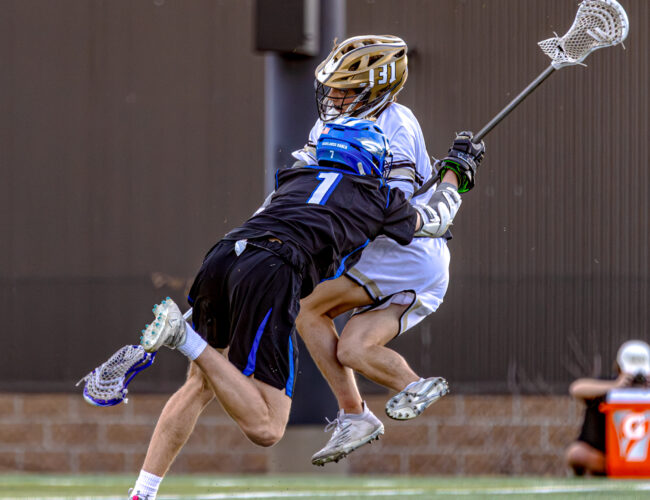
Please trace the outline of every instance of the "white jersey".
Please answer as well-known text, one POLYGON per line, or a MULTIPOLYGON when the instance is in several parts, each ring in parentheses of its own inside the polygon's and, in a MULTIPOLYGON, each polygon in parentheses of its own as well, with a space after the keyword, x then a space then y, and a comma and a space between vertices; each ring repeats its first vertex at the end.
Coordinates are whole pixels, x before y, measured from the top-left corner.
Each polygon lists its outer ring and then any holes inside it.
MULTIPOLYGON (((409 305, 400 319, 400 334, 412 327, 438 308, 442 302, 448 286, 450 257, 445 238, 415 238, 411 244, 403 246, 388 238, 381 236, 364 249, 359 262, 347 272, 346 276, 362 286, 375 301, 373 305, 358 309, 356 313, 382 308, 392 303, 409 305)), ((392 103, 377 117, 376 122, 388 138, 393 156, 393 163, 388 181, 391 186, 404 192, 412 204, 423 204, 429 201, 435 186, 414 198, 412 196, 431 176, 433 172, 420 125, 410 109, 397 103, 392 103)), ((294 152, 293 156, 300 162, 309 165, 316 164, 316 144, 325 124, 319 119, 312 128, 308 142, 303 149, 294 152)))
MULTIPOLYGON (((392 167, 388 182, 393 187, 398 188, 406 194, 408 199, 427 181, 432 174, 432 168, 420 125, 410 109, 398 103, 392 103, 377 117, 376 122, 388 139, 393 157, 392 167)), ((310 132, 308 142, 304 148, 293 153, 294 158, 308 165, 313 165, 317 164, 315 152, 317 141, 325 126, 323 121, 318 119, 310 132)), ((426 203, 434 191, 430 190, 418 196, 410 202, 421 204, 426 203)))

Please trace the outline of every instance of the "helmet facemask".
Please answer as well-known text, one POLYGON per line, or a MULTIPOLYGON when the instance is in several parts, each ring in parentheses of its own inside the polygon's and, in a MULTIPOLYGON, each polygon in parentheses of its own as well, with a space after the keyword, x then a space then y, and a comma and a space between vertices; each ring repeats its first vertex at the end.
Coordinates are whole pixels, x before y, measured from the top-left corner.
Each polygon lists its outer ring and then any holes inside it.
POLYGON ((341 90, 332 88, 325 85, 315 80, 316 96, 319 117, 322 121, 327 122, 343 117, 357 116, 355 112, 362 108, 370 93, 368 89, 345 89, 341 90))
POLYGON ((343 117, 368 118, 372 117, 379 111, 389 102, 393 101, 396 93, 392 94, 393 89, 402 83, 398 81, 392 88, 371 100, 372 96, 372 91, 371 87, 340 90, 329 87, 316 80, 315 82, 316 92, 316 98, 319 117, 322 121, 326 122, 343 117), (340 95, 332 97, 333 91, 340 95))

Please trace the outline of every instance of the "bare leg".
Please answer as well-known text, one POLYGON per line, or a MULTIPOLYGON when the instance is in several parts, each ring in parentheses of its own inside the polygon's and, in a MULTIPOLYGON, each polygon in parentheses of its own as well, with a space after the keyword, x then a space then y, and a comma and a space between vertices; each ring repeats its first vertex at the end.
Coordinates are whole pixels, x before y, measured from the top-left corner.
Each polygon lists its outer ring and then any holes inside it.
POLYGON ((310 295, 301 301, 301 309, 296 322, 297 329, 316 364, 328 383, 337 400, 339 407, 347 413, 359 414, 363 411, 361 398, 352 370, 342 365, 337 358, 337 347, 339 340, 332 318, 355 307, 370 304, 371 300, 363 289, 347 278, 343 277, 337 279, 320 283, 310 295))
POLYGON ((170 397, 162 411, 150 442, 142 469, 163 478, 167 471, 192 432, 200 414, 215 396, 212 389, 205 380, 201 372, 195 364, 191 362, 186 383, 170 397))
POLYGON ((585 472, 597 475, 605 474, 606 470, 605 465, 605 457, 604 453, 581 441, 576 441, 568 447, 565 455, 567 464, 573 469, 576 474, 580 475, 585 472))
POLYGON ((209 381, 217 398, 227 412, 239 426, 246 436, 254 443, 261 446, 272 446, 283 436, 289 416, 291 405, 291 400, 284 391, 265 383, 246 376, 216 350, 209 346, 196 358, 195 362, 209 381))
POLYGON ((337 355, 339 362, 362 374, 369 379, 397 391, 401 391, 410 383, 416 381, 420 378, 410 367, 404 358, 394 350, 388 348, 384 345, 395 337, 399 330, 399 318, 407 306, 391 304, 387 308, 368 312, 354 316, 349 320, 342 333, 338 344, 337 355))

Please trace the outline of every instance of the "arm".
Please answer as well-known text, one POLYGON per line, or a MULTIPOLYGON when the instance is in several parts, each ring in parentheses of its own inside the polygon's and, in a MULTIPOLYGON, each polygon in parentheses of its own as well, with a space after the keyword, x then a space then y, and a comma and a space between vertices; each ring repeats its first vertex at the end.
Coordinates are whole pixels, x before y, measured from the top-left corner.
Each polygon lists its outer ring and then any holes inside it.
POLYGON ((621 373, 616 380, 602 380, 587 378, 578 379, 570 385, 569 392, 574 398, 586 400, 604 396, 610 390, 616 388, 631 387, 633 376, 628 374, 621 373))
POLYGON ((453 171, 447 171, 442 178, 442 183, 447 183, 452 184, 457 190, 459 186, 458 177, 453 171))
POLYGON ((476 145, 471 142, 472 132, 463 132, 458 134, 446 158, 442 160, 441 175, 442 181, 437 187, 427 205, 413 207, 419 212, 419 222, 415 237, 442 237, 452 224, 461 204, 459 185, 467 186, 470 182, 473 188, 476 171, 484 155, 485 148, 482 142, 476 145), (454 168, 446 168, 445 165, 452 165, 454 168))
POLYGON ((292 153, 292 156, 296 159, 292 165, 293 168, 298 168, 317 164, 316 155, 316 149, 314 145, 308 142, 303 148, 292 153))
MULTIPOLYGON (((413 204, 413 208, 417 213, 414 237, 442 237, 446 234, 454 219, 461 203, 459 192, 464 192, 474 187, 474 179, 478 166, 481 162, 485 152, 485 146, 483 142, 476 144, 471 142, 473 136, 471 132, 462 132, 457 134, 447 156, 441 162, 439 177, 442 180, 432 195, 427 205, 413 204)), ((398 187, 408 200, 413 194, 411 185, 411 191, 406 192, 399 186, 389 181, 392 187, 398 187)))
POLYGON ((292 167, 296 168, 311 165, 317 165, 316 152, 316 144, 319 136, 322 131, 322 123, 318 119, 309 133, 308 142, 304 145, 302 149, 294 151, 292 155, 296 161, 293 163, 292 167))
MULTIPOLYGON (((418 221, 416 228, 415 237, 442 237, 447 231, 451 225, 456 214, 461 204, 461 199, 457 190, 457 186, 452 183, 442 182, 437 187, 430 200, 428 205, 414 205, 413 207, 418 213, 418 221)), ((453 178, 456 174, 450 173, 453 178)))

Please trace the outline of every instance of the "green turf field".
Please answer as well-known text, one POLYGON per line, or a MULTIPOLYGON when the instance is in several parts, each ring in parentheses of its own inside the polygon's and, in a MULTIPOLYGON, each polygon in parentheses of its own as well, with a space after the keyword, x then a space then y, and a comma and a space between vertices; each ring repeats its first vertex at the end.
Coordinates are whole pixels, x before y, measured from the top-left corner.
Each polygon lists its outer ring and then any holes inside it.
MULTIPOLYGON (((365 499, 376 497, 382 500, 448 498, 479 499, 504 498, 509 500, 522 499, 645 499, 650 498, 650 481, 591 479, 508 478, 454 478, 356 477, 324 475, 300 476, 170 476, 164 482, 158 496, 158 500, 239 499, 365 499)), ((88 499, 92 498, 125 500, 127 491, 136 476, 90 476, 6 475, 0 477, 0 499, 88 499)))

